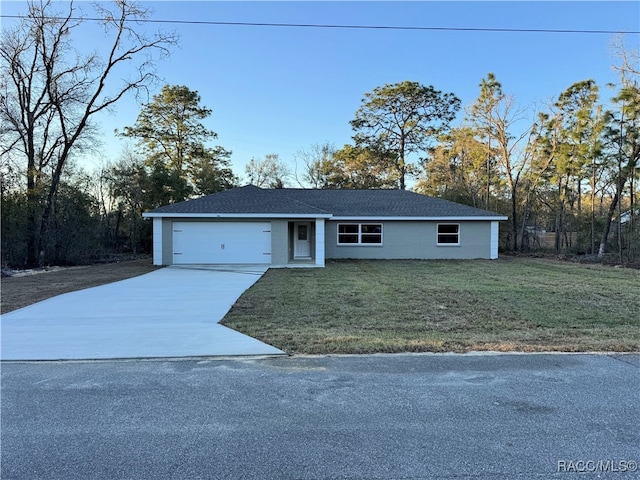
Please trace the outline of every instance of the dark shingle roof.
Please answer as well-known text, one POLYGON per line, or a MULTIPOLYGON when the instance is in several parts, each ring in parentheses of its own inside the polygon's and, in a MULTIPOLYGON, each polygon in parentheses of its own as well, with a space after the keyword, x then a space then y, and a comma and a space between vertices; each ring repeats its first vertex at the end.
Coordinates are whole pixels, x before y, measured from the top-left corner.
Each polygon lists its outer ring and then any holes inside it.
POLYGON ((404 190, 374 190, 328 189, 324 190, 308 189, 263 189, 251 185, 233 189, 187 201, 161 207, 148 213, 169 215, 178 214, 287 214, 331 215, 341 217, 493 217, 499 216, 492 212, 404 190))
POLYGON ((436 216, 483 216, 496 215, 491 212, 433 197, 427 196, 404 190, 353 190, 347 189, 327 190, 282 189, 284 193, 297 200, 304 201, 321 209, 330 212, 335 216, 378 216, 385 217, 402 216, 413 217, 436 216))
POLYGON ((232 214, 271 214, 275 213, 292 214, 326 214, 330 213, 300 202, 290 197, 281 194, 281 190, 271 189, 262 189, 255 186, 249 185, 244 187, 236 188, 190 200, 157 208, 148 213, 187 214, 204 214, 209 213, 232 214))

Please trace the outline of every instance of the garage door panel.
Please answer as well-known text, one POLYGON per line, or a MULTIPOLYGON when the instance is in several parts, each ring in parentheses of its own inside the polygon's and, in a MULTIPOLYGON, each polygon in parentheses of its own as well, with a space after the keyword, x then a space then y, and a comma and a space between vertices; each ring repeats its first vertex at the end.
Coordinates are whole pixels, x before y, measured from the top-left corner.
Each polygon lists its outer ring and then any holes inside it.
POLYGON ((174 264, 215 264, 236 263, 271 264, 271 230, 269 222, 174 222, 173 227, 174 264))

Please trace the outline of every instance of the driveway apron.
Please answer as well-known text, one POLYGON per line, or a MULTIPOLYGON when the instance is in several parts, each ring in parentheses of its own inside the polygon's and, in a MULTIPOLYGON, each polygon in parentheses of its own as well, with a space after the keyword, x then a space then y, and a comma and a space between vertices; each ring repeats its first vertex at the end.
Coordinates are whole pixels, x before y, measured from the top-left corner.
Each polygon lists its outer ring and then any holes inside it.
POLYGON ((266 267, 246 266, 235 266, 223 268, 199 267, 168 267, 137 277, 101 286, 64 294, 3 315, 1 321, 1 344, 0 359, 5 360, 60 360, 252 355, 270 355, 285 354, 281 350, 218 324, 240 295, 266 272, 266 267))

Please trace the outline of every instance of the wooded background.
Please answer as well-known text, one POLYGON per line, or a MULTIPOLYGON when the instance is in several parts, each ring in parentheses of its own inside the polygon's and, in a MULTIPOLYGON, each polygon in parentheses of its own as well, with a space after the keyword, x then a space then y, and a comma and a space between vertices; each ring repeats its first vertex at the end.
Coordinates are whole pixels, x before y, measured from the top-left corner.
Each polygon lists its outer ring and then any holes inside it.
POLYGON ((19 27, 3 32, 1 41, 0 152, 0 192, 2 204, 2 266, 13 267, 83 264, 151 251, 151 224, 140 217, 145 210, 250 183, 267 188, 404 188, 508 215, 509 221, 501 224, 501 251, 561 253, 631 265, 640 265, 640 230, 637 199, 640 152, 640 96, 638 51, 626 47, 622 37, 613 44, 612 63, 620 79, 603 99, 600 86, 590 79, 578 79, 544 108, 522 107, 490 72, 480 81, 477 100, 464 106, 453 92, 445 92, 411 81, 382 85, 366 93, 352 121, 353 143, 338 148, 326 142, 305 146, 293 158, 281 159, 276 151, 248 161, 243 173, 231 170, 231 152, 212 143, 218 135, 203 125, 212 112, 203 105, 199 93, 183 85, 165 85, 141 110, 135 125, 125 126, 119 134, 135 142, 118 157, 82 168, 100 143, 93 120, 98 112, 115 107, 121 99, 149 88, 154 79, 154 65, 168 55, 178 38, 162 33, 149 37, 136 33, 133 20, 147 18, 147 10, 127 0, 115 0, 111 9, 99 6, 97 13, 113 42, 107 58, 81 54, 73 46, 73 32, 84 20, 74 16, 73 6, 61 15, 51 2, 32 2, 19 27), (113 73, 124 66, 130 74, 126 81, 113 73))

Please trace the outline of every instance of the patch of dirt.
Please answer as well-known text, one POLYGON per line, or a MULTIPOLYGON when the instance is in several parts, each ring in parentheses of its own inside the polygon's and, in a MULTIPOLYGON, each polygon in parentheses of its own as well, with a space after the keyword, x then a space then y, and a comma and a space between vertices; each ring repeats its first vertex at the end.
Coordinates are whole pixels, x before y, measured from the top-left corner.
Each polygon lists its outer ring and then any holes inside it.
POLYGON ((32 271, 28 274, 21 274, 9 277, 3 277, 1 281, 0 308, 0 313, 6 313, 61 294, 114 282, 148 273, 162 267, 153 266, 151 258, 130 260, 113 263, 73 267, 58 267, 50 269, 32 271))

